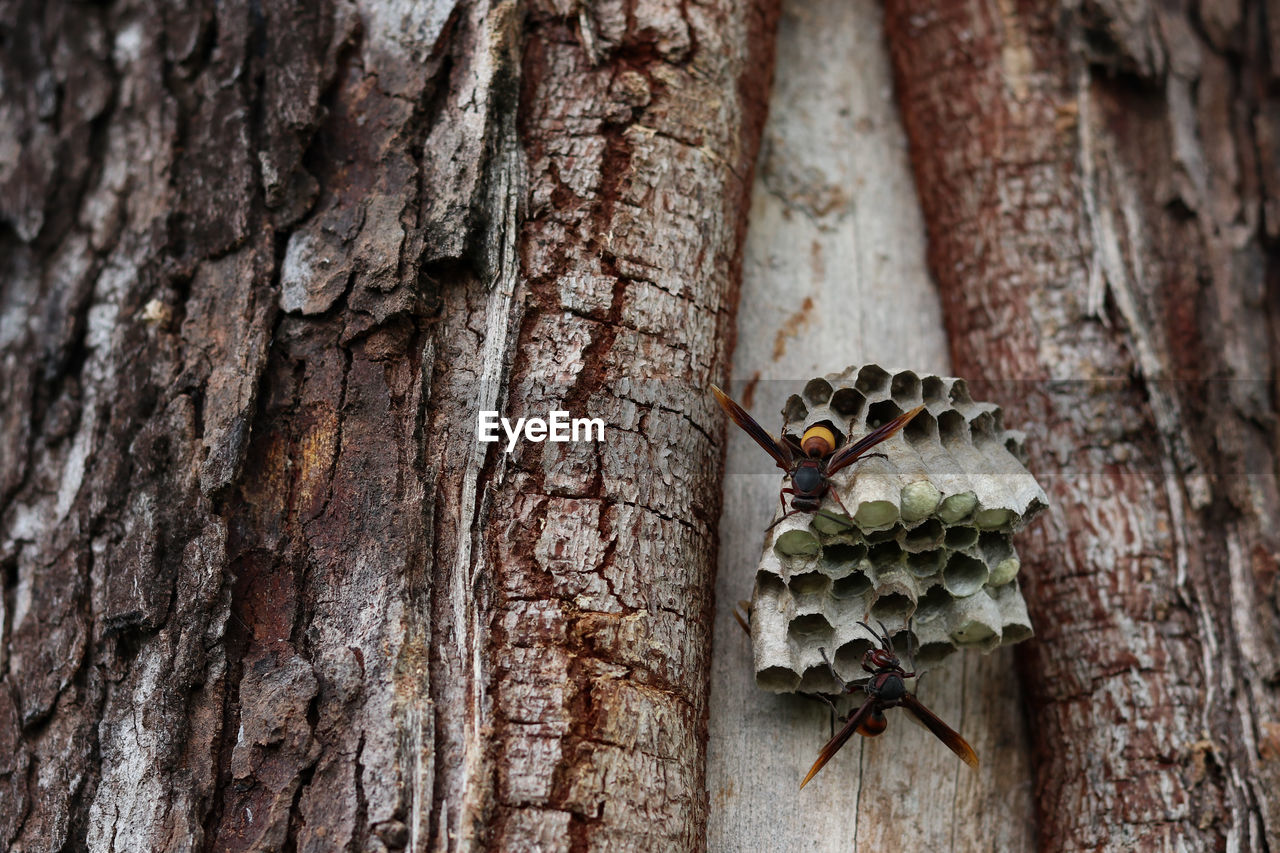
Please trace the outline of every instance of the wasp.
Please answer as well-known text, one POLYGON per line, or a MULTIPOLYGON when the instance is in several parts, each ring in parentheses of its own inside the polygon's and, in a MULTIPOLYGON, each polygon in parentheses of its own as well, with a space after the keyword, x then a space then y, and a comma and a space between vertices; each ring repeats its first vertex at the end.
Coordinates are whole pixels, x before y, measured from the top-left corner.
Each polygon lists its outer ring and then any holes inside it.
POLYGON ((952 729, 906 690, 905 679, 915 677, 917 673, 905 671, 894 651, 888 632, 881 623, 881 633, 877 633, 864 622, 859 622, 880 643, 880 648, 873 648, 865 653, 861 666, 871 675, 859 683, 845 685, 832 668, 832 674, 847 690, 852 686, 861 686, 867 695, 863 703, 847 720, 843 728, 824 745, 815 762, 801 783, 802 789, 855 733, 870 737, 882 734, 888 726, 883 711, 896 707, 903 707, 967 764, 976 769, 980 763, 976 753, 963 737, 952 729))
POLYGON ((908 424, 925 406, 919 406, 880 426, 856 442, 848 443, 837 449, 835 434, 830 427, 822 423, 809 427, 799 439, 783 431, 781 440, 776 440, 744 409, 713 384, 712 390, 716 400, 736 424, 773 457, 779 467, 790 477, 792 486, 781 489, 779 495, 784 513, 770 528, 796 512, 818 512, 824 495, 830 493, 845 514, 851 516, 830 482, 830 477, 860 458, 871 448, 889 438, 908 424), (792 495, 790 512, 786 506, 785 494, 792 495))

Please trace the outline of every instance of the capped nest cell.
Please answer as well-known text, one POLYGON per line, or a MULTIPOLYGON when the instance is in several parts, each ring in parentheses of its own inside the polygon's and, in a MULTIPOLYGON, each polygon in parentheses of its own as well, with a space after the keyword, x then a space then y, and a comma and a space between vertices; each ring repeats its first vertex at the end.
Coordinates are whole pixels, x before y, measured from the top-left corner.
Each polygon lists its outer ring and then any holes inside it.
POLYGON ((830 478, 852 519, 828 498, 819 513, 796 512, 768 531, 757 575, 750 615, 757 685, 772 692, 840 692, 822 655, 845 681, 863 676, 860 662, 875 640, 857 622, 880 620, 890 629, 900 652, 913 651, 916 667, 927 669, 960 648, 974 647, 985 651, 1031 637, 1032 629, 1016 577, 1021 564, 1010 538, 1047 505, 1046 495, 1023 465, 1022 433, 1004 430, 999 406, 972 401, 964 380, 865 366, 811 380, 784 408, 785 431, 796 434, 825 421, 839 436, 857 438, 918 405, 926 407, 898 434, 871 449, 874 454, 862 458, 830 478))

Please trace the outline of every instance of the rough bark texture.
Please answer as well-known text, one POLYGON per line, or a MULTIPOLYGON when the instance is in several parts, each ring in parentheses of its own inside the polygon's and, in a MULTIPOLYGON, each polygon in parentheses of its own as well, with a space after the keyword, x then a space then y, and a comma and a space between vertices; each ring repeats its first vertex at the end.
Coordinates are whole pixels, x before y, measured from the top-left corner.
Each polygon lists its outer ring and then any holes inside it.
MULTIPOLYGON (((734 393, 773 431, 783 404, 810 377, 867 361, 950 374, 939 296, 927 271, 922 217, 893 92, 879 4, 874 0, 832 3, 786 2, 778 39, 778 67, 752 202, 734 360, 734 393)), ((1029 745, 1011 649, 957 654, 918 682, 921 699, 976 747, 982 766, 973 772, 904 712, 890 711, 887 733, 875 739, 856 738, 801 792, 797 786, 832 730, 829 710, 811 699, 768 694, 754 685, 750 643, 730 614, 735 601, 750 597, 765 528, 777 506, 778 470, 760 447, 736 427, 729 435, 712 676, 708 785, 713 806, 707 835, 712 850, 903 851, 1026 851, 1035 841, 1029 745)))
POLYGON ((0 7, 0 374, 0 845, 16 850, 361 849, 700 847, 707 808, 702 780, 709 600, 721 427, 702 390, 724 373, 749 182, 771 63, 769 2, 551 4, 342 2, 69 5, 6 0, 0 7), (562 408, 608 421, 605 444, 527 445, 511 457, 475 438, 479 409, 520 417, 562 408))
POLYGON ((942 290, 954 366, 961 375, 986 379, 1014 422, 1031 426, 1031 465, 1050 490, 1051 511, 1030 530, 1027 595, 1039 636, 1021 655, 1035 749, 1037 805, 1042 849, 1275 850, 1280 842, 1280 620, 1277 613, 1275 330, 1276 142, 1277 19, 1257 2, 1196 4, 988 2, 920 4, 889 0, 886 24, 930 238, 930 262, 942 290))
POLYGON ((535 11, 525 54, 522 128, 532 185, 529 217, 521 236, 522 279, 515 299, 524 304, 515 350, 508 410, 516 417, 562 408, 603 417, 611 430, 608 444, 527 445, 505 465, 496 465, 484 547, 494 574, 492 735, 501 756, 494 799, 498 849, 520 849, 536 825, 551 846, 584 849, 690 849, 704 844, 706 695, 721 425, 705 388, 725 370, 733 325, 725 306, 735 302, 748 195, 771 67, 774 17, 768 3, 599 5, 574 20, 535 11))

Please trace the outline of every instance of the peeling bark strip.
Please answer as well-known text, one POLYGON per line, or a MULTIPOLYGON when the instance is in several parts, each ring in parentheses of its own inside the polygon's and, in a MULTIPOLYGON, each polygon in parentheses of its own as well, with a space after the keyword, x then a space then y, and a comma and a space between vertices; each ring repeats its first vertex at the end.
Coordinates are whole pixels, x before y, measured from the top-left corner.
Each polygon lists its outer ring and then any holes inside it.
POLYGON ((1011 384, 990 389, 1016 423, 1043 425, 1029 443, 1032 470, 1052 486, 1050 516, 1029 531, 1027 597, 1038 634, 1021 657, 1032 708, 1042 849, 1277 849, 1280 845, 1280 621, 1276 600, 1278 494, 1275 451, 1274 211, 1280 176, 1272 149, 1277 135, 1275 26, 1259 4, 1201 4, 1194 13, 1155 4, 1090 3, 1064 21, 1055 3, 938 3, 930 7, 890 0, 885 17, 931 241, 931 263, 942 289, 956 372, 977 378, 997 365, 1011 384))
POLYGON ((132 0, 101 6, 0 0, 0 523, 0 848, 19 850, 389 850, 702 846, 706 805, 702 778, 709 605, 721 431, 704 388, 724 375, 747 198, 770 70, 773 3, 599 3, 569 15, 505 0, 456 3, 204 1, 179 8, 132 0), (607 442, 522 444, 510 458, 475 440, 478 410, 522 417, 561 409, 606 420, 607 442))

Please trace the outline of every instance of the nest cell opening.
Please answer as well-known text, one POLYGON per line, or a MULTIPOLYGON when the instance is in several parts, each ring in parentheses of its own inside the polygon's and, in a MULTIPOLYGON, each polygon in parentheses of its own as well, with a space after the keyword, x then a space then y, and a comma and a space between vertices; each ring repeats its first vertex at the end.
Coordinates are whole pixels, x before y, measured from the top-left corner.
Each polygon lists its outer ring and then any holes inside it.
POLYGON ((894 401, 889 399, 872 404, 868 408, 867 425, 868 429, 873 429, 887 423, 903 414, 905 410, 894 401))
POLYGON ((979 591, 988 580, 988 570, 984 562, 966 554, 957 552, 952 554, 943 572, 943 584, 952 595, 958 598, 966 597, 979 591))
POLYGON ((859 562, 868 555, 866 546, 856 543, 835 542, 826 545, 823 551, 823 562, 829 566, 841 566, 859 562))
POLYGON ((890 388, 890 393, 893 398, 906 408, 914 407, 921 396, 921 380, 913 371, 903 371, 893 376, 890 388))
POLYGON ((917 670, 922 671, 934 668, 955 651, 955 647, 949 642, 934 641, 922 644, 916 653, 915 658, 917 670))
POLYGON ((826 404, 831 398, 833 393, 833 389, 831 385, 826 379, 819 377, 811 380, 807 383, 803 391, 804 398, 815 406, 826 404))
POLYGON ((872 589, 873 584, 866 574, 860 571, 855 571, 833 582, 831 593, 836 599, 846 599, 858 597, 864 595, 872 589))
POLYGON ((798 395, 793 394, 789 397, 784 405, 782 412, 784 418, 788 423, 795 422, 803 422, 808 414, 808 410, 802 398, 798 395))
POLYGON ((839 415, 849 420, 854 420, 860 417, 866 403, 866 397, 856 389, 846 387, 836 390, 830 399, 830 408, 839 415))
POLYGON ((952 595, 940 584, 932 587, 919 599, 914 617, 917 622, 928 622, 943 614, 952 600, 952 595))
POLYGON ((813 571, 792 575, 787 583, 794 596, 818 596, 827 594, 830 590, 832 581, 829 577, 819 572, 813 571))
POLYGON ((975 619, 966 619, 951 635, 957 643, 967 645, 982 643, 991 639, 997 634, 997 628, 975 619))
POLYGON ((950 409, 939 414, 937 426, 941 437, 946 440, 965 440, 968 436, 968 426, 962 414, 954 409, 950 409))
POLYGON ((909 551, 916 551, 934 548, 942 542, 944 538, 943 526, 940 520, 935 518, 931 518, 924 521, 905 535, 902 546, 909 551))
POLYGON ((808 646, 815 645, 824 645, 829 647, 834 639, 834 628, 825 616, 819 613, 797 615, 788 626, 788 634, 790 638, 800 644, 808 646))
POLYGON ((947 548, 953 550, 960 550, 968 548, 977 543, 979 539, 979 533, 975 528, 968 526, 955 526, 947 529, 945 534, 944 543, 947 548))
POLYGON ((869 396, 884 390, 890 377, 887 371, 877 365, 871 364, 862 367, 855 382, 855 387, 865 395, 869 396))
POLYGON ((1002 635, 1002 644, 1009 644, 1021 642, 1032 637, 1033 633, 1031 626, 1014 623, 1008 623, 1003 626, 1002 635))
POLYGON ((990 564, 995 564, 1014 555, 1012 544, 1006 535, 996 532, 987 531, 980 534, 979 548, 985 560, 990 564))
POLYGON ((923 399, 926 404, 935 404, 943 402, 946 398, 946 385, 944 381, 941 377, 933 375, 923 377, 921 384, 921 388, 923 399))
POLYGON ((868 552, 868 560, 879 570, 897 565, 902 560, 903 552, 896 540, 889 540, 873 545, 868 552))
POLYGON ((971 434, 977 440, 981 439, 990 440, 994 438, 996 429, 995 419, 990 411, 983 411, 975 416, 969 423, 971 434))
POLYGON ((786 589, 786 584, 779 576, 765 570, 758 570, 756 576, 756 583, 757 595, 769 595, 776 598, 784 593, 786 589))
POLYGON ((801 679, 794 671, 782 666, 769 666, 756 673, 756 685, 762 689, 778 693, 793 692, 799 687, 801 679))
POLYGON ((868 545, 873 545, 896 540, 902 531, 901 527, 896 526, 892 528, 877 530, 864 534, 864 538, 868 545))
POLYGON ((927 578, 936 574, 943 566, 946 556, 946 552, 942 550, 930 550, 911 554, 907 558, 907 567, 911 574, 918 578, 927 578))
POLYGON ((846 679, 857 677, 859 673, 863 673, 861 666, 862 660, 866 653, 873 648, 873 643, 868 639, 859 637, 850 640, 839 647, 833 660, 836 670, 846 679))
POLYGON ((915 603, 907 594, 896 592, 891 592, 878 596, 871 606, 871 616, 875 619, 887 622, 905 622, 912 614, 916 607, 915 603))
POLYGON ((796 691, 806 693, 818 693, 829 694, 837 692, 838 686, 831 674, 830 668, 824 662, 807 667, 800 680, 796 691))
POLYGON ((937 419, 926 409, 912 419, 903 430, 904 439, 913 447, 919 447, 923 445, 932 445, 938 441, 939 429, 937 419))

